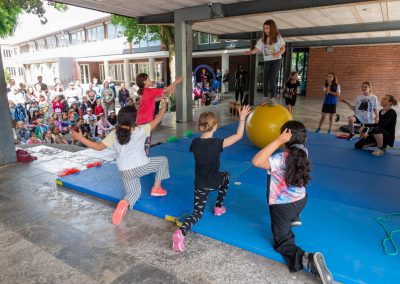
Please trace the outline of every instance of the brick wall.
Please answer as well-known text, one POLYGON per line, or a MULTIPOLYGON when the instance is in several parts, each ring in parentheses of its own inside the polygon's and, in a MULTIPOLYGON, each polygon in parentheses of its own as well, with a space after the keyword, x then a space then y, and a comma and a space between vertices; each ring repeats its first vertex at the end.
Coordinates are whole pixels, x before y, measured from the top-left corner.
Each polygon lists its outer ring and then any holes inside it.
POLYGON ((335 47, 332 52, 327 52, 327 48, 310 48, 308 68, 307 90, 307 97, 313 98, 322 97, 321 89, 328 72, 334 72, 336 75, 341 86, 341 92, 346 98, 353 99, 361 92, 361 83, 368 80, 372 85, 372 93, 379 97, 387 93, 394 95, 400 99, 400 45, 384 45, 382 46, 367 46, 335 47))

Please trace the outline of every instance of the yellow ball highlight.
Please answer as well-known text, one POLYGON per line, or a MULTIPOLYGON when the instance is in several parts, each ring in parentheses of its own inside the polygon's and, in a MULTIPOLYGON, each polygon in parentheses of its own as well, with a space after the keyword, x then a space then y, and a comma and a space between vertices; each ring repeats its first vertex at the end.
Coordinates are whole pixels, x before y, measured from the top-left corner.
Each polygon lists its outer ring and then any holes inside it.
POLYGON ((260 148, 264 147, 276 139, 280 134, 280 130, 284 123, 292 119, 292 117, 288 110, 284 107, 280 105, 273 105, 268 104, 264 105, 260 105, 255 108, 249 116, 246 126, 246 133, 250 140, 256 147, 260 148))

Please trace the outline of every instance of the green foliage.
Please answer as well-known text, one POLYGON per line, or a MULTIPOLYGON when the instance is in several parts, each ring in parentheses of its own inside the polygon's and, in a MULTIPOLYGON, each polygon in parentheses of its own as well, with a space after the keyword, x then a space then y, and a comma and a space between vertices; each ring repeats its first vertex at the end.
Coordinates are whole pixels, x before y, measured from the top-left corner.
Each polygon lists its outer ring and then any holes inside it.
POLYGON ((9 82, 11 79, 11 77, 9 73, 6 69, 2 69, 4 70, 4 74, 5 82, 9 82))
MULTIPOLYGON (((42 24, 46 24, 48 20, 45 16, 46 10, 44 4, 41 0, 0 0, 0 37, 3 38, 13 35, 17 26, 18 22, 18 18, 21 13, 25 12, 25 13, 37 15, 40 20, 42 24)), ((47 2, 47 5, 53 7, 59 11, 65 11, 68 9, 68 5, 57 3, 51 2, 47 2)))
POLYGON ((149 35, 148 41, 161 40, 160 33, 160 26, 151 26, 139 25, 135 18, 126 17, 117 15, 112 15, 111 19, 111 23, 116 25, 118 24, 124 28, 124 34, 127 38, 127 42, 131 42, 133 41, 138 42, 145 39, 148 31, 149 35))

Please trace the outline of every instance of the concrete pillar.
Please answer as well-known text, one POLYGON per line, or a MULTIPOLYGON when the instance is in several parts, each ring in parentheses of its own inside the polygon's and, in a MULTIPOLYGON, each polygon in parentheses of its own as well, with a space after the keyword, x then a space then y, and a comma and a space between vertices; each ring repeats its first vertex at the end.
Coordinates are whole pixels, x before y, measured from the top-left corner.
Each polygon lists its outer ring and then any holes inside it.
POLYGON ((155 64, 154 57, 150 57, 149 60, 149 75, 148 73, 150 80, 156 80, 155 75, 155 64))
MULTIPOLYGON (((221 60, 221 71, 223 76, 225 74, 225 70, 229 70, 229 54, 225 53, 222 53, 221 60)), ((229 90, 229 82, 225 83, 223 83, 221 82, 222 89, 222 93, 228 92, 229 90)))
POLYGON ((250 56, 249 61, 249 104, 251 105, 255 105, 258 101, 256 97, 257 93, 257 88, 258 68, 258 54, 255 54, 250 56))
POLYGON ((3 69, 4 69, 2 59, 1 53, 2 51, 0 46, 0 108, 0 146, 1 144, 0 151, 0 166, 16 162, 15 146, 13 132, 11 128, 10 113, 9 114, 8 101, 6 91, 6 84, 3 69))
POLYGON ((137 69, 137 63, 134 63, 133 66, 132 75, 132 79, 133 77, 134 81, 136 81, 137 69))
POLYGON ((192 24, 181 20, 182 16, 179 11, 175 11, 174 19, 175 21, 175 43, 176 65, 176 77, 183 76, 185 79, 183 83, 178 85, 176 89, 176 118, 177 122, 181 122, 192 121, 193 117, 192 108, 192 24))
MULTIPOLYGON (((108 61, 104 61, 104 74, 105 78, 103 79, 105 79, 110 76, 109 63, 108 61)), ((115 78, 112 78, 112 80, 115 80, 115 78)))
POLYGON ((127 89, 128 88, 130 87, 130 74, 129 65, 129 61, 128 59, 124 59, 123 66, 124 77, 124 81, 127 89))
POLYGON ((286 52, 285 50, 283 65, 284 63, 284 72, 283 77, 285 82, 286 81, 288 77, 289 78, 291 70, 291 65, 293 53, 292 43, 287 43, 286 46, 286 52))

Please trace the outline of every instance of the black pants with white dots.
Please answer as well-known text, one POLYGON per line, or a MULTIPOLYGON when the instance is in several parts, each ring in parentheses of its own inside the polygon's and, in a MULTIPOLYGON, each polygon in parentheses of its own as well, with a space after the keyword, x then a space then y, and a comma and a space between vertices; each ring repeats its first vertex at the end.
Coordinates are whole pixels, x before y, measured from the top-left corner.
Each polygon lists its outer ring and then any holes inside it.
MULTIPOLYGON (((190 229, 198 222, 199 222, 203 215, 204 210, 207 202, 208 196, 212 189, 206 188, 195 188, 194 197, 194 210, 192 214, 185 219, 181 227, 182 234, 185 236, 190 229)), ((222 207, 228 188, 230 180, 230 176, 228 172, 221 172, 222 177, 223 175, 223 180, 222 184, 218 188, 218 196, 216 202, 216 207, 222 207)))

